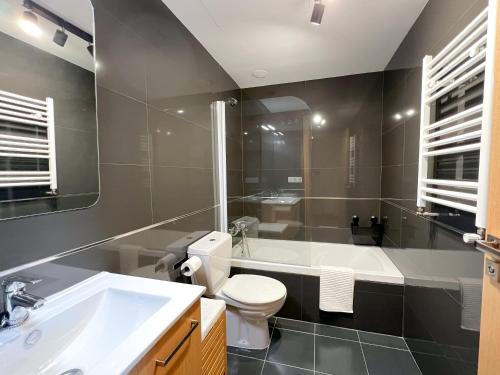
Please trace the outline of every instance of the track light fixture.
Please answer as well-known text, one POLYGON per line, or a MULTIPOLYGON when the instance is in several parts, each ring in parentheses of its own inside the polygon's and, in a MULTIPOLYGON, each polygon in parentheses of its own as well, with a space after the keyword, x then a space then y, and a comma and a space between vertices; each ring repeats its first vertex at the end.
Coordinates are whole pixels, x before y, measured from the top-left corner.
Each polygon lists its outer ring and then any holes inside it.
POLYGON ((20 28, 25 32, 30 35, 38 38, 42 35, 42 31, 38 25, 38 19, 36 15, 30 10, 26 11, 24 11, 19 23, 20 28))
POLYGON ((57 29, 55 33, 53 38, 53 42, 62 47, 64 47, 68 38, 68 34, 65 33, 64 29, 57 29))
POLYGON ((67 41, 69 33, 89 43, 87 49, 93 57, 93 46, 94 40, 92 35, 83 30, 54 13, 45 8, 32 0, 23 0, 23 6, 27 9, 20 20, 19 25, 24 31, 33 36, 38 37, 42 36, 42 31, 38 25, 38 17, 48 21, 60 28, 54 33, 53 42, 64 48, 67 41))
POLYGON ((314 0, 314 5, 312 15, 310 20, 311 24, 316 25, 321 25, 322 20, 325 8, 325 6, 322 2, 322 0, 314 0))

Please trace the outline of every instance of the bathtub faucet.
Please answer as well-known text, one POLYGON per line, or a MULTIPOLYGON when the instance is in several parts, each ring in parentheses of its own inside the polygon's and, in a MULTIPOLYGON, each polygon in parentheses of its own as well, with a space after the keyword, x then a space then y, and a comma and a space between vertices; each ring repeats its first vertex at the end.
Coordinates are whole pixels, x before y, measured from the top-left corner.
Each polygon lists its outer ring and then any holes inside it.
POLYGON ((248 232, 248 228, 246 226, 246 222, 244 221, 236 221, 238 222, 233 222, 231 227, 231 223, 230 225, 229 230, 229 234, 234 237, 241 233, 243 237, 243 235, 247 232, 248 232))
POLYGON ((229 227, 229 233, 233 237, 234 237, 241 233, 242 238, 241 243, 242 252, 242 256, 251 257, 249 248, 247 240, 247 235, 248 229, 245 221, 241 220, 243 221, 237 221, 232 223, 232 226, 229 227))

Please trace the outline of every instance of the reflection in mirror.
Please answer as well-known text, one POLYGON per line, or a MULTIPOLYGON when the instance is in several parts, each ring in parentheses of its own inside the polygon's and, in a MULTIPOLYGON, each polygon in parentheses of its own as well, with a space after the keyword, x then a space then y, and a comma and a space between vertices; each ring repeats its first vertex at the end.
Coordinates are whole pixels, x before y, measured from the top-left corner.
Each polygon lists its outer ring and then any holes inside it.
POLYGON ((95 86, 94 27, 93 7, 90 0, 0 0, 0 116, 0 219, 10 218, 87 207, 95 203, 99 193, 96 104, 95 86))

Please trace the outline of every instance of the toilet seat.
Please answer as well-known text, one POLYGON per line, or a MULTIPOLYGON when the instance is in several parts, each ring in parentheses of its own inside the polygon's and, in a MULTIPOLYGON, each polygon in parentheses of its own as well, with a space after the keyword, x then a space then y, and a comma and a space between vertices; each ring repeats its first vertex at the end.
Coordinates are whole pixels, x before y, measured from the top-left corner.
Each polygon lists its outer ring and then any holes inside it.
POLYGON ((265 276, 242 274, 240 274, 228 279, 222 287, 221 292, 226 296, 240 304, 247 305, 269 305, 283 300, 287 294, 286 287, 279 281, 265 276))

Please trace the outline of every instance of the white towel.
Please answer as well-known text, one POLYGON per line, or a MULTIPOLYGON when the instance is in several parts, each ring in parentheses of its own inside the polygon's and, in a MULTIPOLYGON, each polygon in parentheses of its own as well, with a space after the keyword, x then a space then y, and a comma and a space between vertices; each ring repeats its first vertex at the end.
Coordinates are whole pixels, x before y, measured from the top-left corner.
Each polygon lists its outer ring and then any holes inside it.
POLYGON ((321 266, 320 281, 320 299, 319 308, 323 311, 332 312, 353 313, 354 283, 354 274, 353 270, 349 268, 321 266))
POLYGON ((459 278, 460 283, 462 308, 461 321, 461 328, 465 330, 471 330, 479 332, 480 328, 481 304, 482 294, 482 280, 474 278, 459 278))

